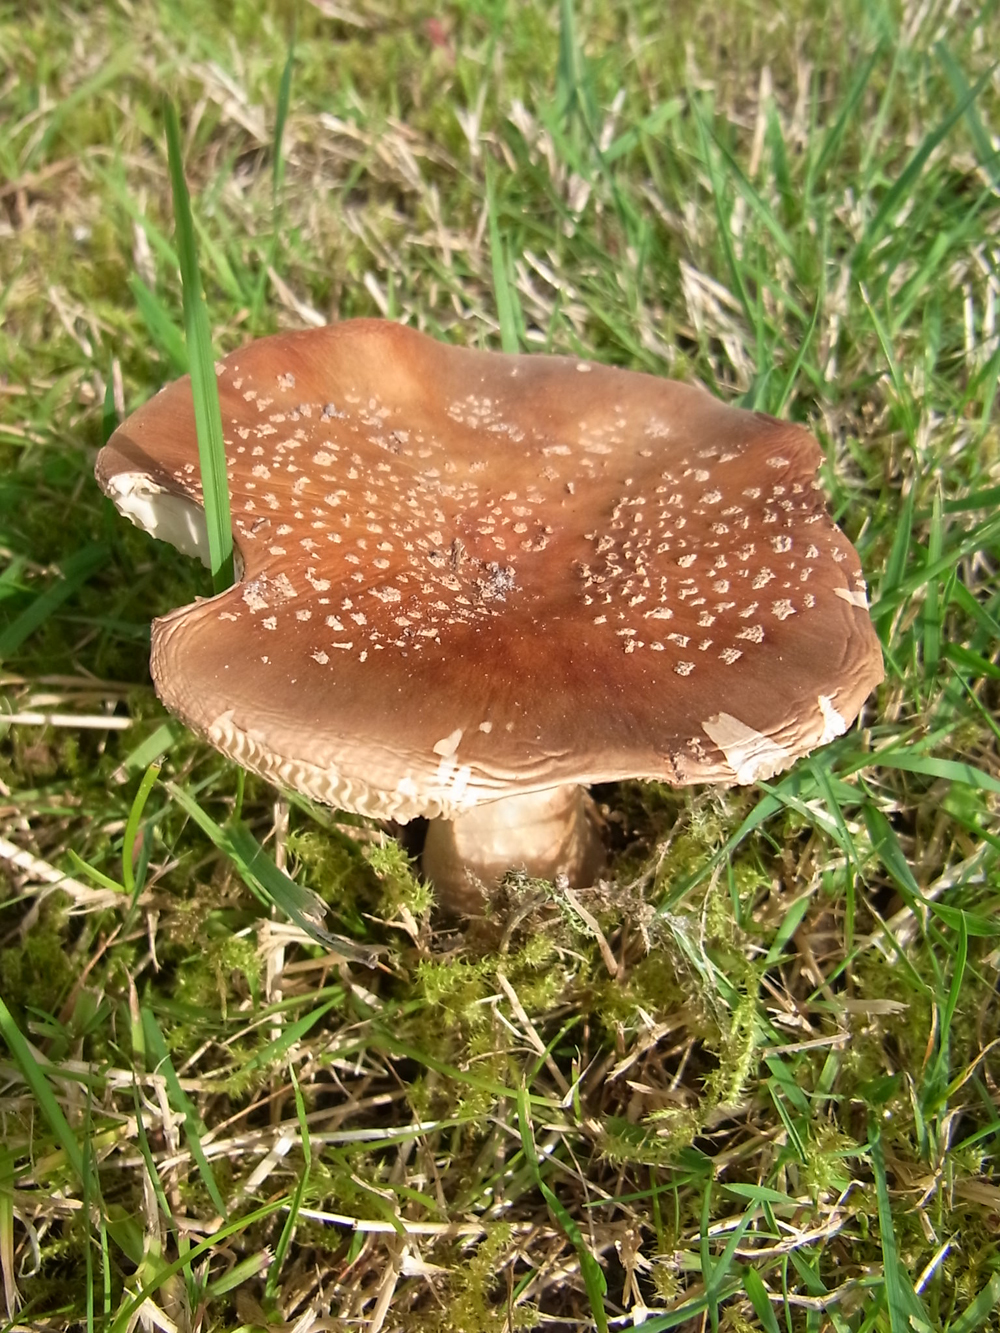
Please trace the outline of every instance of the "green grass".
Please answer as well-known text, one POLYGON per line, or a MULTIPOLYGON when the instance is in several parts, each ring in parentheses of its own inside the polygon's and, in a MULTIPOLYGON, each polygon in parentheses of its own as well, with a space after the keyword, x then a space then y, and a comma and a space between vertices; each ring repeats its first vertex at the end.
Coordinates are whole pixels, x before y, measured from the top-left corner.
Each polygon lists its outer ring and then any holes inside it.
POLYGON ((199 460, 206 520, 213 591, 219 593, 231 585, 234 579, 233 545, 223 431, 210 329, 202 292, 196 242, 184 167, 177 114, 169 100, 164 108, 169 167, 182 280, 184 321, 199 451, 199 460))
POLYGON ((856 1333, 988 1329, 1000 1318, 998 1134, 1000 901, 1000 426, 1000 180, 997 6, 890 3, 577 4, 251 3, 1 3, 0 196, 0 1314, 0 1328, 122 1330, 141 1310, 182 1330, 370 1327, 428 1333, 627 1327, 856 1333), (723 397, 807 423, 824 445, 830 508, 862 553, 888 676, 855 729, 771 783, 732 792, 623 783, 598 790, 613 848, 607 883, 569 897, 512 877, 483 921, 445 930, 399 845, 377 825, 268 790, 164 717, 147 677, 149 619, 212 589, 211 575, 120 520, 92 483, 94 454, 116 419, 188 369, 255 336, 332 319, 380 313, 463 345, 563 352, 706 383, 723 397), (192 219, 176 231, 165 106, 174 106, 192 219))

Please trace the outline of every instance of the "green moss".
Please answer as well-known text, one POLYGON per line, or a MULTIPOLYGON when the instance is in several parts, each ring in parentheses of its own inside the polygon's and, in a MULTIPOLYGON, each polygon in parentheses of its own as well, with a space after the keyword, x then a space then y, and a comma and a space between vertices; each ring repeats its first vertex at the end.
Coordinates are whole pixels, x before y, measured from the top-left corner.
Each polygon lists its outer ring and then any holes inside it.
POLYGON ((433 1021, 450 1028, 460 1022, 475 1029, 480 1027, 488 1020, 481 1002, 490 992, 489 980, 492 967, 489 959, 474 961, 462 959, 438 960, 420 960, 417 971, 417 983, 434 1015, 433 1021))
POLYGON ((718 1043, 710 1043, 718 1057, 718 1067, 708 1075, 705 1084, 705 1102, 703 1110, 713 1109, 718 1106, 735 1106, 740 1101, 747 1081, 755 1065, 759 1032, 756 999, 745 995, 740 997, 733 1009, 730 1024, 721 1031, 718 1043))
POLYGON ((858 1151, 854 1140, 834 1125, 817 1122, 813 1127, 806 1148, 806 1158, 799 1168, 799 1178, 803 1187, 811 1192, 816 1199, 824 1199, 842 1194, 850 1185, 849 1157, 858 1151))
POLYGON ((263 974, 263 961, 257 947, 255 938, 221 933, 214 937, 203 938, 200 951, 185 958, 181 965, 178 978, 178 995, 186 1005, 211 1011, 217 1009, 225 1021, 230 1008, 239 1006, 249 997, 256 1008, 260 998, 263 974))
POLYGON ((669 959, 660 949, 646 955, 633 965, 627 977, 625 987, 604 987, 621 996, 631 1010, 630 1018, 641 1008, 656 1018, 664 1018, 680 1010, 690 997, 690 992, 681 984, 669 959))
MULTIPOLYGON (((475 1139, 481 1136, 487 1123, 488 1117, 496 1113, 497 1097, 486 1088, 474 1087, 465 1084, 461 1093, 456 1098, 448 1114, 464 1123, 464 1137, 475 1139)), ((489 1069, 487 1063, 479 1060, 475 1065, 475 1070, 478 1077, 489 1077, 489 1069)), ((503 1073, 509 1072, 504 1068, 503 1073)))
POLYGON ((515 1245, 510 1225, 499 1223, 488 1226, 486 1235, 469 1255, 460 1257, 449 1272, 447 1297, 440 1311, 426 1319, 420 1319, 415 1326, 429 1333, 503 1333, 507 1330, 532 1329, 538 1326, 539 1310, 527 1303, 514 1305, 504 1298, 507 1290, 501 1275, 512 1256, 515 1245))
POLYGON ((514 981, 518 996, 528 1016, 547 1014, 557 1005, 560 999, 564 1000, 578 992, 578 987, 573 984, 574 979, 569 976, 559 967, 553 966, 546 969, 533 970, 529 974, 514 981))
POLYGON ((434 901, 433 890, 427 882, 418 877, 410 860, 400 843, 394 839, 388 838, 378 843, 368 845, 365 850, 365 858, 378 879, 381 889, 379 907, 385 918, 393 919, 404 906, 418 921, 429 911, 434 901))
POLYGON ((663 1260, 653 1263, 651 1274, 651 1278, 655 1292, 663 1304, 669 1306, 678 1300, 683 1293, 683 1288, 675 1266, 663 1260))
POLYGON ((528 936, 521 947, 509 955, 495 958, 493 971, 501 971, 514 988, 523 1007, 529 1015, 546 1014, 561 998, 565 999, 577 989, 579 984, 579 966, 576 960, 561 956, 556 943, 548 934, 540 932, 528 936))
POLYGON ((605 1120, 599 1140, 601 1156, 616 1168, 626 1165, 632 1166, 672 1168, 676 1165, 680 1151, 690 1145, 700 1131, 701 1125, 697 1115, 678 1110, 674 1116, 648 1125, 631 1125, 621 1119, 605 1120))
POLYGON ((335 908, 352 913, 357 911, 359 902, 365 903, 374 899, 370 875, 366 871, 363 859, 357 848, 338 836, 321 829, 307 826, 290 830, 287 840, 287 849, 290 856, 302 871, 301 881, 320 895, 323 900, 335 908))
POLYGON ((17 946, 5 948, 0 955, 0 988, 9 1007, 16 1012, 34 1009, 49 1014, 57 1012, 61 1001, 75 978, 76 970, 67 951, 65 935, 56 917, 50 912, 45 912, 40 923, 29 932, 17 946))

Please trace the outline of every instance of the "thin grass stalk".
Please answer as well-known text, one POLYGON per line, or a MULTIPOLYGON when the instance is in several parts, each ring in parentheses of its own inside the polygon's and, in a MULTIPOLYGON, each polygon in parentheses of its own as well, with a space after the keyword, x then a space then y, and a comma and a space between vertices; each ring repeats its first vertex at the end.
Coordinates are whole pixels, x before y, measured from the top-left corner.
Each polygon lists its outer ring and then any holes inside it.
POLYGON ((183 166, 178 119, 173 105, 169 101, 164 106, 169 166, 173 195, 179 260, 181 269, 184 317, 194 405, 213 588, 216 593, 222 592, 234 582, 233 548, 224 440, 210 329, 202 289, 190 202, 183 166))

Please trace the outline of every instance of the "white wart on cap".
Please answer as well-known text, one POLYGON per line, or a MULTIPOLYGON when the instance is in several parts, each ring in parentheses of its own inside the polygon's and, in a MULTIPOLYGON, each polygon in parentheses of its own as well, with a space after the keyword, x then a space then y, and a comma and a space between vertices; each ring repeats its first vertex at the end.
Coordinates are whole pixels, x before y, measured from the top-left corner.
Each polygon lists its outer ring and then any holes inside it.
MULTIPOLYGON (((166 706, 238 763, 327 803, 381 818, 450 818, 502 797, 629 777, 745 784, 771 776, 846 729, 883 673, 857 554, 828 517, 815 475, 822 455, 813 437, 795 425, 724 405, 700 388, 566 358, 504 355, 449 347, 391 322, 362 320, 253 342, 217 366, 235 537, 244 572, 237 586, 154 622, 151 672, 166 706)), ((97 481, 133 522, 197 551, 201 494, 190 383, 173 383, 120 426, 97 460, 97 481)))

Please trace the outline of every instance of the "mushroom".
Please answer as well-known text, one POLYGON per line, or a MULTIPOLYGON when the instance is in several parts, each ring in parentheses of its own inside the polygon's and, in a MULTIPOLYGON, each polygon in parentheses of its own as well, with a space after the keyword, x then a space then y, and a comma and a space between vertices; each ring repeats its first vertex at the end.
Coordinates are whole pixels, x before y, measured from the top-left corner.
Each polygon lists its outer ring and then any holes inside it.
MULTIPOLYGON (((395 821, 430 818, 424 865, 446 907, 471 910, 486 884, 509 866, 584 883, 600 869, 602 853, 585 787, 626 777, 742 785, 770 777, 844 731, 884 672, 856 551, 827 516, 816 475, 822 453, 812 436, 794 424, 722 404, 702 388, 565 357, 502 354, 450 347, 393 322, 358 320, 254 341, 217 364, 239 580, 230 590, 171 612, 153 623, 151 672, 165 706, 225 754, 264 777, 346 810, 395 821)), ((185 378, 169 385, 121 425, 97 459, 96 479, 123 514, 155 535, 203 558, 206 548, 192 396, 185 378)))

